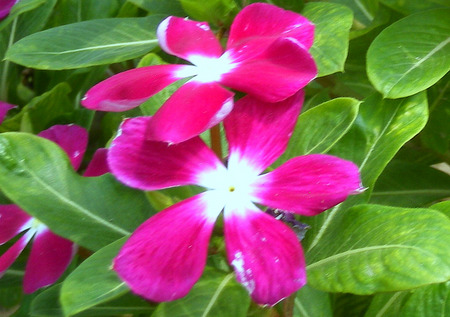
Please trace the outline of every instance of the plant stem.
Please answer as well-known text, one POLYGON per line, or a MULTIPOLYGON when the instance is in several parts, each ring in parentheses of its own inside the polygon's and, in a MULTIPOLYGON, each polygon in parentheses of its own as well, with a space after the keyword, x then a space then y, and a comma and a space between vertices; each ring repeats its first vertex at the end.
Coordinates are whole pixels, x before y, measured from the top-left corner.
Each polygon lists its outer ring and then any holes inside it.
MULTIPOLYGON (((5 60, 0 83, 0 100, 7 101, 8 89, 6 81, 7 81, 8 74, 8 70, 10 62, 7 60, 5 60)), ((11 28, 11 30, 8 44, 7 49, 9 49, 12 45, 14 41, 14 37, 18 18, 17 16, 13 21, 11 28)))
POLYGON ((283 312, 282 316, 285 317, 293 317, 294 304, 295 298, 297 293, 296 292, 294 293, 285 299, 283 301, 283 312))
POLYGON ((210 133, 211 147, 214 152, 218 157, 220 159, 222 159, 222 154, 223 156, 222 149, 221 139, 220 130, 220 124, 218 124, 210 129, 210 133))

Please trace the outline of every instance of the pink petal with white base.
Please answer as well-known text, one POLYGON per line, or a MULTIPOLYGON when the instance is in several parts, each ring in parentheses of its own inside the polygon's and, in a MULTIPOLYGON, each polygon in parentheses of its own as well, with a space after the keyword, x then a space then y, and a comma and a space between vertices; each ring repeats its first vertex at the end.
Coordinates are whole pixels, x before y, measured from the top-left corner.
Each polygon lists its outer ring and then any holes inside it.
POLYGON ((118 112, 131 109, 139 105, 152 96, 167 86, 184 77, 179 75, 183 70, 192 68, 192 66, 186 65, 157 65, 133 69, 117 74, 99 83, 90 89, 86 94, 81 103, 84 107, 95 110, 118 112))
POLYGON ((100 148, 98 149, 97 149, 92 158, 83 175, 83 176, 87 177, 91 177, 100 176, 104 174, 109 172, 109 168, 107 162, 107 157, 108 149, 104 148, 100 148))
POLYGON ((29 228, 31 226, 26 224, 33 218, 27 214, 21 209, 17 206, 13 204, 7 205, 0 205, 0 245, 3 244, 11 239, 21 232, 29 228))
POLYGON ((234 109, 224 121, 224 125, 227 139, 229 144, 229 168, 233 170, 233 164, 243 159, 247 161, 249 166, 253 167, 257 175, 263 171, 270 165, 285 151, 302 106, 304 95, 302 91, 279 103, 266 103, 250 96, 245 96, 238 101, 234 109))
POLYGON ((203 83, 195 81, 190 81, 178 89, 164 104, 156 113, 152 118, 147 131, 147 137, 153 140, 162 141, 172 143, 178 143, 184 141, 200 134, 223 120, 228 113, 232 110, 233 104, 233 94, 216 83, 203 83))
POLYGON ((63 273, 67 268, 71 261, 76 250, 76 246, 70 241, 54 234, 47 228, 42 225, 36 234, 33 242, 30 255, 26 266, 24 278, 24 293, 32 293, 38 289, 54 283, 63 273))
POLYGON ((138 117, 125 120, 121 126, 119 135, 114 140, 108 154, 108 162, 112 173, 121 181, 129 186, 145 190, 155 190, 169 187, 192 184, 206 185, 197 177, 201 174, 208 171, 225 170, 225 168, 209 147, 198 137, 193 138, 185 142, 171 145, 164 142, 148 140, 146 133, 149 123, 154 118, 148 117, 138 117))
POLYGON ((235 45, 241 44, 259 37, 265 37, 272 40, 282 37, 291 37, 303 45, 307 49, 311 48, 314 37, 314 25, 306 18, 296 13, 282 9, 273 5, 261 3, 256 3, 247 6, 237 15, 230 29, 230 34, 227 47, 229 48, 235 45))
POLYGON ((255 201, 273 208, 281 209, 289 212, 293 212, 308 216, 312 216, 332 207, 346 199, 348 195, 360 193, 362 189, 358 167, 353 163, 333 156, 327 155, 314 154, 294 158, 288 161, 273 171, 263 175, 259 176, 257 181, 253 184, 254 190, 255 201))
MULTIPOLYGON (((8 111, 16 107, 17 106, 4 102, 0 101, 0 124, 2 123, 8 111)), ((1 16, 1 11, 0 14, 1 16)))
POLYGON ((234 267, 238 281, 243 284, 255 302, 262 305, 274 305, 302 287, 306 282, 305 263, 301 246, 295 234, 287 225, 264 213, 254 206, 242 212, 225 211, 225 238, 228 261, 234 267))
POLYGON ((5 272, 13 263, 24 249, 35 233, 35 231, 33 230, 29 230, 7 250, 4 254, 0 256, 0 277, 2 277, 5 272))
POLYGON ((54 142, 60 146, 67 154, 69 158, 74 169, 77 170, 81 164, 85 151, 87 147, 88 139, 88 135, 87 131, 83 128, 79 126, 75 125, 55 125, 48 129, 40 132, 38 136, 45 138, 54 142))
POLYGON ((199 56, 216 58, 220 56, 223 50, 219 42, 216 38, 214 34, 210 29, 208 24, 204 22, 199 22, 177 17, 170 16, 159 24, 157 31, 157 34, 160 46, 163 50, 172 55, 191 61, 191 56, 199 56))
POLYGON ((223 202, 218 202, 214 194, 207 192, 181 202, 153 216, 139 227, 125 244, 115 259, 113 268, 131 289, 135 293, 155 302, 175 300, 186 295, 201 276, 206 262, 208 244, 215 220, 223 207, 223 202))
MULTIPOLYGON (((228 72, 223 74, 221 78, 220 83, 237 90, 242 91, 255 96, 260 99, 267 102, 279 102, 291 96, 305 86, 317 76, 317 68, 312 57, 304 48, 300 46, 293 40, 289 38, 280 38, 273 43, 268 49, 255 58, 251 58, 244 60, 228 72)), ((231 52, 230 59, 234 60, 233 52, 231 52)))

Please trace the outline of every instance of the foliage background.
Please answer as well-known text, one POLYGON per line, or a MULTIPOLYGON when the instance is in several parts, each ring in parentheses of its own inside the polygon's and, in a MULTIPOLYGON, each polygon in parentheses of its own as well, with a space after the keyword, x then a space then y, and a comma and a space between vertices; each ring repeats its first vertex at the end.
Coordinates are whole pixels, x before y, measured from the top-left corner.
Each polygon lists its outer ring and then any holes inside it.
MULTIPOLYGON (((80 106, 80 100, 89 87, 115 73, 139 66, 180 62, 160 51, 155 32, 158 23, 168 15, 187 16, 195 20, 208 21, 215 31, 226 30, 241 7, 253 1, 223 0, 104 0, 21 0, 0 24, 0 100, 17 105, 0 127, 0 204, 15 203, 50 227, 54 232, 84 247, 58 284, 30 295, 23 295, 21 285, 26 254, 21 257, 0 281, 0 307, 16 316, 114 316, 122 314, 141 316, 382 316, 445 316, 450 310, 450 177, 448 173, 450 130, 450 93, 448 72, 450 68, 450 3, 446 0, 341 0, 323 1, 273 0, 268 2, 303 14, 316 24, 316 38, 311 51, 317 62, 320 76, 306 88, 306 103, 287 151, 274 165, 279 165, 291 157, 312 153, 328 153, 354 161, 360 168, 366 193, 356 196, 317 217, 299 219, 311 227, 302 243, 306 253, 308 284, 294 296, 272 308, 262 308, 252 304, 225 261, 221 236, 214 237, 207 268, 202 278, 187 297, 171 303, 152 304, 132 295, 110 269, 111 261, 127 236, 142 222, 156 212, 188 196, 197 189, 191 187, 144 193, 127 188, 109 175, 84 179, 73 171, 66 156, 55 144, 33 135, 55 124, 75 123, 91 131, 87 162, 95 149, 109 144, 123 118, 153 113, 174 90, 174 86, 169 87, 136 109, 125 113, 95 113, 80 106)), ((2 253, 10 243, 0 247, 2 253)))

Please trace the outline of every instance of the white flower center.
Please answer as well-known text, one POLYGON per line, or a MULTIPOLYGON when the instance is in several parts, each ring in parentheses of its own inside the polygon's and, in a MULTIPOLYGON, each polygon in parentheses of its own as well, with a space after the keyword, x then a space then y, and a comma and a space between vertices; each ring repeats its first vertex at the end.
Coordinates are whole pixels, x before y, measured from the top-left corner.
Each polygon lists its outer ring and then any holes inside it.
POLYGON ((188 60, 195 65, 196 71, 196 76, 193 80, 205 83, 210 82, 219 82, 221 79, 223 74, 230 72, 237 65, 232 63, 227 54, 225 52, 221 57, 217 58, 213 58, 201 56, 202 55, 189 56, 188 60))

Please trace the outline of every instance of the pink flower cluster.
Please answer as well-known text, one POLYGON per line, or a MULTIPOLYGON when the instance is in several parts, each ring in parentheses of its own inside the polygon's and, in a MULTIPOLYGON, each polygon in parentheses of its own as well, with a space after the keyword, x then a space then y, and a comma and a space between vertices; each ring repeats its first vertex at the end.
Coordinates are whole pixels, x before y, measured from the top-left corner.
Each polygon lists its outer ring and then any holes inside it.
POLYGON ((206 188, 204 192, 165 209, 141 225, 127 241, 114 261, 113 268, 133 292, 153 301, 171 301, 185 296, 201 276, 206 263, 209 241, 217 218, 223 211, 225 243, 228 261, 235 271, 237 279, 247 290, 256 304, 273 305, 299 289, 306 283, 305 262, 302 249, 296 235, 289 226, 261 210, 259 205, 308 216, 315 215, 345 200, 347 196, 361 191, 358 167, 351 162, 327 155, 310 155, 293 158, 271 172, 263 173, 285 150, 303 103, 302 89, 318 74, 309 50, 313 42, 314 25, 303 16, 268 4, 256 3, 244 8, 236 17, 230 29, 225 51, 206 23, 174 17, 166 18, 158 27, 157 34, 161 48, 167 53, 188 61, 192 64, 148 66, 120 73, 96 85, 88 91, 82 103, 87 108, 106 111, 124 111, 137 106, 165 87, 181 79, 188 79, 163 105, 152 117, 138 117, 125 120, 108 153, 108 163, 112 173, 121 181, 129 186, 143 190, 155 190, 184 185, 196 185, 206 188), (223 163, 198 135, 222 121, 229 146, 227 162, 223 163), (248 94, 235 103, 234 94, 225 86, 248 94))

